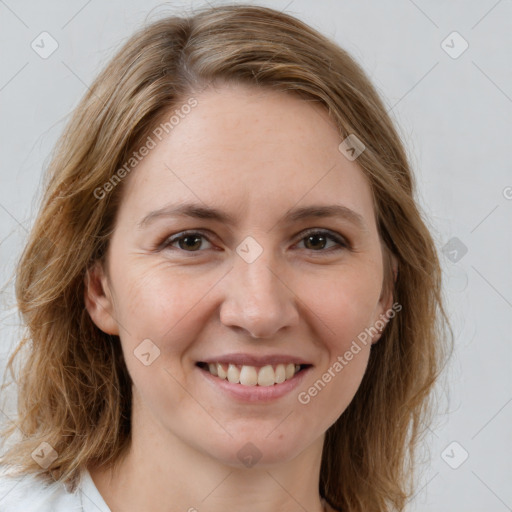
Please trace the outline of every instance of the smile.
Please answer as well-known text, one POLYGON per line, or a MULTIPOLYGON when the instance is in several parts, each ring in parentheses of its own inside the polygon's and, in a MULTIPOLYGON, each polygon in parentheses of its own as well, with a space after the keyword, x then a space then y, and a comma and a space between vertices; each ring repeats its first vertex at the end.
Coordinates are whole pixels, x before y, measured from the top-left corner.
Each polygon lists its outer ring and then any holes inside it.
POLYGON ((292 363, 260 366, 260 367, 248 365, 239 365, 232 363, 211 363, 199 362, 197 364, 201 369, 222 380, 226 380, 233 384, 240 384, 246 386, 258 386, 265 387, 277 385, 291 379, 300 372, 311 365, 301 365, 292 363))

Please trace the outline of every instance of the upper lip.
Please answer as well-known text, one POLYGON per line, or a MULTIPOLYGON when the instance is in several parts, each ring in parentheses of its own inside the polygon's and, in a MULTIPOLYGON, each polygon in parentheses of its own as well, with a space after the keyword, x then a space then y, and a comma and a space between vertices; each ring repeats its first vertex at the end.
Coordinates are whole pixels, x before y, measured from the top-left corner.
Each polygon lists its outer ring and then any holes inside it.
POLYGON ((306 365, 311 363, 295 355, 278 354, 262 355, 255 355, 244 353, 232 353, 230 354, 225 354, 204 359, 198 362, 209 363, 234 364, 244 366, 261 366, 293 363, 300 365, 306 365))

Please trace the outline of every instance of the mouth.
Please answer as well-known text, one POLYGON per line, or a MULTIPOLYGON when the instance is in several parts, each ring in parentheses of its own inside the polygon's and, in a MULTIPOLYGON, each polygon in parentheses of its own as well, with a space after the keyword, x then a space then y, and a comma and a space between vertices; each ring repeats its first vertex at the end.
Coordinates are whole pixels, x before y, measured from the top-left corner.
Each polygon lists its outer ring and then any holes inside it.
POLYGON ((221 380, 227 381, 232 384, 238 384, 242 386, 255 387, 268 387, 277 386, 292 379, 298 374, 305 371, 313 365, 309 364, 297 364, 293 362, 285 363, 261 365, 262 366, 243 365, 232 363, 210 362, 197 362, 195 365, 205 372, 221 380))

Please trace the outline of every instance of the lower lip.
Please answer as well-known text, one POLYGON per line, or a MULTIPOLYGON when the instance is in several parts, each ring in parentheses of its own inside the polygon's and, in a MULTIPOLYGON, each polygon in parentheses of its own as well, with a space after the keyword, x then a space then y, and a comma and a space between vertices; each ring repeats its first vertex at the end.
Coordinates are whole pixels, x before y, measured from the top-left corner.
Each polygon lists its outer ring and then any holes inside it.
POLYGON ((268 402, 280 398, 294 390, 301 382, 307 373, 312 369, 311 365, 296 374, 292 378, 281 383, 270 386, 248 386, 237 383, 232 383, 227 380, 219 378, 213 375, 208 371, 201 368, 197 367, 198 371, 202 374, 209 384, 214 386, 216 390, 221 390, 233 398, 245 402, 268 402))

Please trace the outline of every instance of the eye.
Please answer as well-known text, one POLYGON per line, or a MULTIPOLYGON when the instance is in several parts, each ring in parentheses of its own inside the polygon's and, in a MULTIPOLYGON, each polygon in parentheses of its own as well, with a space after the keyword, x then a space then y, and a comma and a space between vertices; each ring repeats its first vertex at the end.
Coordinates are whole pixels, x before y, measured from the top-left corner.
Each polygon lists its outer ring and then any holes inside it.
POLYGON ((173 246, 178 241, 178 249, 188 252, 197 252, 201 245, 201 239, 207 239, 204 234, 194 231, 189 232, 182 232, 175 235, 167 238, 161 245, 162 248, 168 248, 173 246))
MULTIPOLYGON (((304 233, 300 243, 304 242, 307 250, 314 252, 328 252, 346 249, 350 249, 350 244, 342 237, 328 230, 310 229, 304 233), (334 247, 331 246, 328 250, 325 249, 329 240, 334 243, 334 247)), ((198 231, 185 231, 166 238, 159 246, 160 249, 168 249, 166 248, 177 249, 187 252, 201 252, 202 240, 206 240, 210 243, 205 235, 198 231)))
POLYGON ((345 249, 349 249, 349 244, 341 237, 329 231, 325 230, 311 229, 304 233, 301 242, 305 243, 307 249, 311 250, 314 252, 329 252, 324 250, 328 240, 334 241, 335 245, 334 249, 331 247, 334 251, 345 249))

